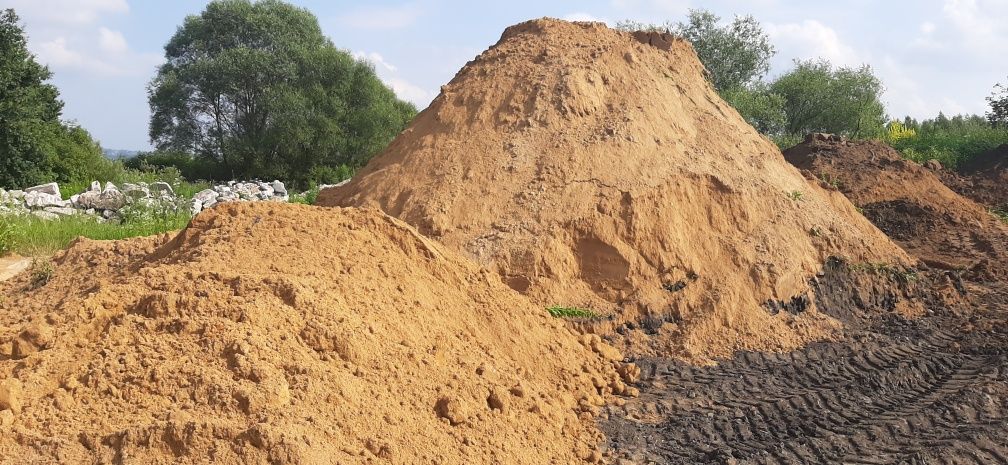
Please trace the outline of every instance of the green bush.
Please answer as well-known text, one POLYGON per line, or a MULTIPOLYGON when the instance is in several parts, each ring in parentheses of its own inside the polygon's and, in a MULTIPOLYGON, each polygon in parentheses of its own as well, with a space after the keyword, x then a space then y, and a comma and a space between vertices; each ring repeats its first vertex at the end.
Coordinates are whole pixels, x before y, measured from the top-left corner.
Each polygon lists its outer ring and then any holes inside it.
POLYGON ((937 159, 944 167, 957 168, 967 161, 1008 142, 1008 128, 998 128, 987 125, 970 125, 946 128, 918 129, 915 136, 886 141, 905 156, 910 159, 922 163, 930 159, 937 159))

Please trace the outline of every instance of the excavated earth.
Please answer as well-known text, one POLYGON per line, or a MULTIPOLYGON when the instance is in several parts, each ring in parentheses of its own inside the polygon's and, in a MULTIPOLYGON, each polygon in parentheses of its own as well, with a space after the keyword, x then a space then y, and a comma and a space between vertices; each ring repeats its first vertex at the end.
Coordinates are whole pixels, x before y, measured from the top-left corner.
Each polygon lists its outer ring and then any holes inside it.
POLYGON ((582 306, 603 316, 590 330, 609 335, 629 353, 670 355, 702 363, 740 350, 782 351, 836 336, 841 324, 818 310, 808 281, 831 255, 862 262, 908 264, 912 259, 869 223, 840 193, 809 182, 783 159, 778 148, 748 125, 711 87, 690 44, 666 34, 617 32, 600 23, 571 23, 543 18, 507 28, 499 42, 466 65, 409 127, 346 185, 324 190, 318 198, 322 205, 377 207, 497 272, 509 285, 542 305, 582 306), (795 298, 805 303, 805 311, 796 313, 767 311, 795 298))
POLYGON ((610 407, 601 415, 610 456, 625 463, 740 463, 975 464, 1008 463, 1008 302, 1008 283, 1003 274, 990 271, 1003 265, 1008 236, 1004 227, 991 219, 984 208, 948 190, 932 172, 904 159, 881 143, 813 139, 784 153, 811 179, 841 190, 879 227, 922 260, 916 268, 901 268, 829 260, 813 281, 820 310, 845 323, 846 335, 840 340, 816 343, 787 354, 741 352, 711 367, 699 367, 660 358, 636 359, 642 370, 641 397, 621 407, 610 407), (922 315, 910 319, 893 309, 893 302, 903 299, 921 303, 922 315))
POLYGON ((0 283, 0 440, 0 463, 221 463, 566 464, 591 459, 601 438, 593 419, 600 406, 633 394, 634 366, 621 364, 621 354, 596 336, 575 334, 541 308, 501 283, 496 274, 480 268, 399 221, 373 210, 333 209, 261 202, 221 205, 199 214, 185 230, 173 235, 117 241, 79 241, 44 265, 0 283))
POLYGON ((467 65, 413 124, 349 184, 322 192, 321 201, 331 208, 268 204, 226 204, 203 212, 178 234, 111 242, 80 240, 45 264, 0 283, 0 463, 256 463, 469 464, 1008 463, 1008 285, 1004 268, 1008 233, 987 209, 945 187, 935 175, 878 144, 814 138, 784 156, 716 95, 689 45, 662 34, 625 34, 599 24, 538 20, 508 28, 498 44, 467 65), (604 320, 565 324, 542 308, 549 304, 584 305, 603 313, 604 320))

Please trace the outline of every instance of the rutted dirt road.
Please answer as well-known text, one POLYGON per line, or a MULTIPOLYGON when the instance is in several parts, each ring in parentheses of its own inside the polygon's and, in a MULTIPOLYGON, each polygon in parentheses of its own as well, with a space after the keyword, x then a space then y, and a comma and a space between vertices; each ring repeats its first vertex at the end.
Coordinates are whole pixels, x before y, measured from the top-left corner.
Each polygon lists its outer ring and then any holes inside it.
POLYGON ((640 399, 610 411, 609 420, 603 422, 610 449, 619 457, 634 459, 634 463, 911 463, 915 464, 1008 463, 1008 419, 1008 330, 1004 294, 986 297, 991 312, 980 325, 975 318, 960 317, 941 310, 919 320, 907 320, 891 314, 857 331, 844 341, 814 344, 797 352, 781 354, 742 353, 713 367, 697 367, 664 359, 640 359, 643 380, 640 399))

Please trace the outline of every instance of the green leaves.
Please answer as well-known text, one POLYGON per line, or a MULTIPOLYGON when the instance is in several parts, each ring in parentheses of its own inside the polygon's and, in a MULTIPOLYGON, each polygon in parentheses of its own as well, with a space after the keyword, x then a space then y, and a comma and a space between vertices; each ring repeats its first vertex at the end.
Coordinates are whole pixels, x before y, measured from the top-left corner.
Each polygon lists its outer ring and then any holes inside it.
POLYGON ((828 132, 854 137, 874 137, 881 133, 886 120, 884 107, 880 100, 883 89, 881 82, 867 65, 856 68, 842 67, 834 69, 827 60, 805 61, 797 60, 795 64, 795 69, 777 78, 770 86, 770 91, 783 97, 787 118, 786 133, 801 134, 816 132, 828 132))
POLYGON ((99 147, 83 129, 64 124, 59 120, 63 104, 58 98, 58 90, 46 81, 51 78, 51 72, 45 67, 38 64, 27 49, 24 32, 14 11, 9 9, 0 12, 0 188, 19 188, 52 181, 66 182, 89 176, 108 167, 99 147))
POLYGON ((1000 83, 995 85, 992 94, 986 99, 990 106, 990 110, 986 115, 990 123, 995 126, 1004 127, 1008 127, 1008 87, 1000 83))
POLYGON ((634 31, 638 30, 673 33, 689 41, 697 53, 698 57, 708 71, 711 83, 720 92, 732 89, 741 89, 765 75, 769 69, 769 61, 776 52, 762 26, 751 15, 735 17, 730 24, 720 24, 721 18, 708 10, 690 10, 687 21, 676 23, 667 22, 663 25, 647 24, 631 21, 622 21, 617 24, 617 29, 634 31))
POLYGON ((371 66, 336 48, 322 33, 316 18, 309 11, 278 1, 223 0, 211 2, 200 16, 190 16, 165 47, 167 61, 149 87, 149 101, 152 110, 151 139, 159 149, 190 152, 219 164, 233 177, 283 178, 301 189, 309 184, 311 173, 325 173, 327 168, 362 165, 402 130, 417 110, 400 100, 379 80, 371 66))

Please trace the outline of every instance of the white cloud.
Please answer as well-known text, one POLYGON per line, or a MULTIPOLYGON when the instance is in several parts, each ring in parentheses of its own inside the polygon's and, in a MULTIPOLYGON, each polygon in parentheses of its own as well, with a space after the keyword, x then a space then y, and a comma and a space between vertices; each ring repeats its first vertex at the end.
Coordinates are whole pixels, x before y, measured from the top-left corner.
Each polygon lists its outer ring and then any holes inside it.
POLYGON ((352 54, 356 59, 369 61, 369 62, 388 71, 395 72, 397 67, 387 62, 381 54, 374 52, 367 53, 362 51, 357 51, 352 54))
POLYGON ((125 38, 120 31, 114 31, 104 27, 99 28, 99 45, 102 50, 108 53, 117 54, 121 54, 128 51, 128 46, 125 38))
POLYGON ((13 8, 24 21, 44 21, 53 23, 74 24, 86 24, 93 23, 104 14, 111 13, 123 14, 129 12, 129 6, 126 0, 8 0, 9 6, 13 8))
POLYGON ((799 23, 775 24, 768 22, 765 26, 767 32, 778 49, 779 55, 804 59, 815 58, 825 58, 835 65, 850 66, 859 65, 864 61, 854 49, 842 41, 835 30, 815 20, 805 20, 799 23))
POLYGON ((140 76, 150 74, 162 60, 161 55, 154 53, 139 53, 129 50, 124 37, 119 33, 102 28, 97 41, 92 44, 73 42, 62 36, 40 42, 30 42, 29 47, 36 55, 38 61, 49 66, 56 71, 73 70, 104 77, 113 76, 140 76))
POLYGON ((598 22, 609 23, 609 21, 605 19, 597 17, 588 13, 582 12, 575 12, 563 16, 561 19, 568 21, 591 22, 598 22))
POLYGON ((410 4, 395 6, 370 6, 357 9, 339 17, 338 21, 347 26, 359 29, 372 30, 387 30, 400 29, 414 24, 423 12, 417 5, 410 4))
POLYGON ((934 33, 937 27, 935 24, 929 21, 924 21, 920 26, 920 30, 923 34, 928 35, 934 33))
POLYGON ((352 53, 355 58, 365 60, 374 64, 376 72, 380 79, 394 91, 399 98, 412 102, 419 108, 424 108, 438 95, 433 91, 426 89, 412 83, 399 75, 398 71, 398 67, 388 62, 380 53, 374 52, 357 51, 352 53))
POLYGON ((411 102, 420 109, 427 107, 432 100, 437 96, 436 92, 419 87, 403 79, 395 77, 388 78, 382 80, 393 89, 398 97, 411 102))

